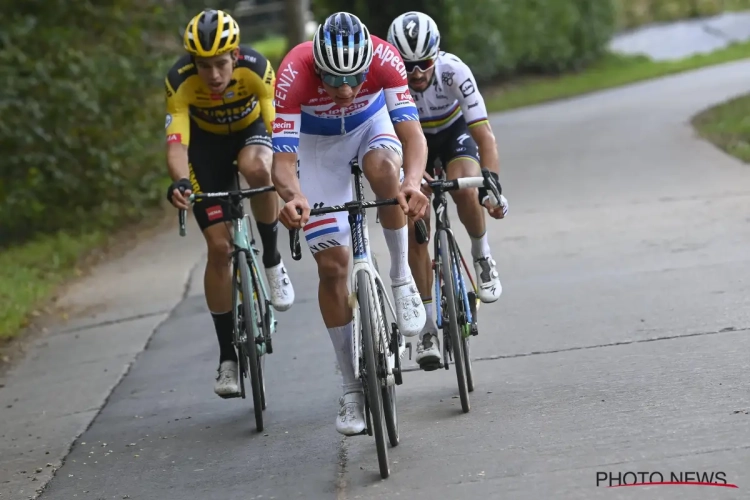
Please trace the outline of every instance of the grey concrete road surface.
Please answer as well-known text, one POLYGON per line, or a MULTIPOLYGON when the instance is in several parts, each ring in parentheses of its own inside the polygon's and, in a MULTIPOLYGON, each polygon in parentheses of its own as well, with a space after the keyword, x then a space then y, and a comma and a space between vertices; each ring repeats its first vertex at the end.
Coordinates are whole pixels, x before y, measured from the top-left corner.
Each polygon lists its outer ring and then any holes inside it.
MULTIPOLYGON (((268 405, 265 432, 255 433, 250 400, 221 400, 211 393, 217 352, 197 273, 186 297, 160 327, 42 494, 42 499, 368 499, 372 498, 449 499, 747 499, 750 475, 750 170, 694 136, 688 119, 697 111, 746 90, 750 62, 739 62, 494 117, 493 126, 501 148, 503 188, 511 204, 508 220, 491 223, 491 242, 505 287, 500 302, 480 308, 480 335, 473 344, 475 383, 470 414, 460 413, 454 371, 409 372, 398 392, 402 443, 391 451, 392 477, 379 479, 373 438, 339 438, 333 426, 340 386, 330 342, 317 310, 315 271, 308 253, 296 264, 285 254, 299 297, 293 309, 282 314, 274 352, 267 360, 268 405), (608 482, 597 485, 597 474, 623 474, 629 471, 669 474, 708 473, 739 487, 669 485, 608 488, 608 482)), ((379 229, 372 227, 373 246, 382 260, 387 255, 379 229)), ((465 230, 456 231, 468 252, 465 230)))
POLYGON ((655 60, 675 60, 699 54, 706 54, 726 47, 733 43, 747 41, 750 37, 750 11, 743 12, 728 12, 710 17, 643 26, 614 36, 609 44, 610 50, 624 54, 637 55, 645 55, 655 60))

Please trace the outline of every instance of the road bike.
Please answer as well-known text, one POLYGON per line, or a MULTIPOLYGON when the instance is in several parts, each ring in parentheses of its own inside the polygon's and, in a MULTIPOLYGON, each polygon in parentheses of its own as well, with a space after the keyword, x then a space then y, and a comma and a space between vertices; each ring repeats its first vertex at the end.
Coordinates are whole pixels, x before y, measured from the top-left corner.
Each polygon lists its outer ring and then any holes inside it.
MULTIPOLYGON (((233 343, 238 355, 240 392, 225 397, 231 398, 240 397, 246 399, 245 378, 249 378, 252 395, 256 428, 259 433, 263 431, 263 412, 266 408, 266 397, 264 379, 265 355, 273 353, 272 338, 276 330, 277 322, 269 297, 268 288, 260 271, 256 257, 261 252, 257 247, 249 214, 244 213, 243 200, 266 192, 275 191, 274 185, 260 188, 235 190, 223 192, 193 193, 187 198, 191 204, 197 201, 214 199, 227 201, 226 207, 231 219, 233 249, 231 255, 232 283, 232 306, 234 326, 233 333, 233 343)), ((186 210, 179 211, 180 236, 186 236, 185 220, 186 210)))
MULTIPOLYGON (((395 321, 396 313, 379 273, 377 262, 370 252, 366 208, 399 204, 395 198, 375 201, 364 201, 361 170, 355 158, 350 164, 355 186, 355 200, 342 205, 312 208, 310 216, 346 211, 350 214, 348 218, 352 239, 353 266, 350 278, 350 297, 349 304, 353 311, 353 359, 355 375, 362 381, 365 400, 366 427, 362 434, 375 435, 380 474, 385 479, 391 474, 386 441, 386 432, 392 447, 399 445, 399 433, 396 394, 396 385, 402 385, 401 357, 410 344, 404 345, 402 336, 395 321), (394 321, 389 325, 387 310, 394 321)), ((295 260, 301 259, 298 229, 291 229, 290 236, 292 255, 295 260)))
MULTIPOLYGON (((436 218, 433 261, 434 279, 434 291, 437 325, 443 332, 443 364, 428 366, 427 370, 443 367, 449 369, 449 356, 455 367, 462 410, 465 414, 470 411, 469 393, 474 391, 474 381, 470 356, 470 337, 478 335, 477 312, 480 304, 477 287, 458 245, 450 225, 446 192, 460 189, 485 187, 495 200, 500 200, 500 188, 491 177, 488 170, 482 169, 483 177, 467 177, 454 180, 446 180, 442 169, 437 166, 435 180, 422 182, 432 189, 434 196, 432 203, 436 218), (471 290, 467 289, 465 275, 471 283, 471 290)), ((430 240, 423 220, 416 222, 415 236, 418 243, 423 244, 430 240)))

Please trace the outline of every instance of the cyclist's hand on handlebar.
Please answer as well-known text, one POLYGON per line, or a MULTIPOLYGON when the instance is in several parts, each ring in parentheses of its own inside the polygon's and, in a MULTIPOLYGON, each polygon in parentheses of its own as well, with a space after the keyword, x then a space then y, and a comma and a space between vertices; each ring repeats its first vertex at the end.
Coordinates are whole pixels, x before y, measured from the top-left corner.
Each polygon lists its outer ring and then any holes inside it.
POLYGON ((173 181, 169 187, 167 193, 167 200, 174 206, 179 209, 187 210, 190 208, 188 198, 192 192, 192 185, 188 178, 183 178, 176 181, 173 181))
POLYGON ((496 219, 503 219, 507 213, 508 209, 508 203, 506 198, 502 194, 499 205, 495 206, 494 207, 489 199, 487 199, 484 204, 485 208, 487 209, 490 216, 496 219))
POLYGON ((423 218, 429 204, 429 200, 421 190, 419 186, 415 187, 405 183, 401 187, 397 198, 401 207, 406 215, 416 220, 423 218))
POLYGON ((429 198, 433 193, 432 188, 426 183, 434 181, 434 178, 429 175, 426 171, 423 175, 423 180, 421 184, 421 189, 422 193, 426 195, 429 198))
POLYGON ((302 229, 309 219, 310 217, 310 208, 307 199, 301 196, 295 196, 293 199, 286 203, 280 212, 279 219, 287 229, 302 229))

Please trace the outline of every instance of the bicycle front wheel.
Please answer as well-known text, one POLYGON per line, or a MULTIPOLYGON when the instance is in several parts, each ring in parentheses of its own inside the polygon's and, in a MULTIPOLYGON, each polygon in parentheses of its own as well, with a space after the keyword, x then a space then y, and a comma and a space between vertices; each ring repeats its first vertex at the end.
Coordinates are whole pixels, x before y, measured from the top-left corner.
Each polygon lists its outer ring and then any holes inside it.
MULTIPOLYGON (((396 383, 382 388, 383 410, 389 441, 392 447, 396 447, 400 441, 397 412, 396 383)), ((387 319, 385 305, 385 292, 379 285, 377 289, 381 312, 383 320, 382 325, 386 332, 381 332, 384 339, 389 339, 389 343, 382 348, 382 361, 384 368, 389 362, 389 357, 394 356, 394 364, 398 364, 398 340, 395 336, 396 332, 390 330, 387 319)), ((377 260, 374 256, 372 258, 374 267, 378 273, 380 272, 377 260)))
POLYGON ((454 277, 454 269, 455 263, 451 251, 450 242, 446 231, 440 231, 439 239, 441 267, 443 282, 443 288, 446 298, 447 326, 444 322, 443 328, 448 327, 450 331, 450 337, 452 346, 454 366, 456 372, 460 399, 463 412, 466 413, 470 411, 470 404, 465 371, 465 364, 463 346, 463 335, 459 329, 456 304, 456 285, 454 277))
POLYGON ((255 341, 258 333, 256 313, 251 287, 251 276, 247 259, 240 253, 238 259, 238 265, 240 272, 240 289, 242 296, 242 303, 247 340, 247 345, 246 354, 249 361, 248 369, 253 400, 253 404, 257 431, 262 433, 263 427, 263 397, 261 391, 261 379, 259 358, 255 341))
POLYGON ((366 380, 365 388, 376 444, 380 473, 383 479, 389 477, 390 473, 388 454, 385 436, 383 409, 383 402, 381 389, 382 385, 378 373, 376 361, 376 348, 371 310, 372 299, 370 278, 366 271, 360 270, 357 274, 357 296, 360 315, 361 334, 365 371, 364 375, 366 380))

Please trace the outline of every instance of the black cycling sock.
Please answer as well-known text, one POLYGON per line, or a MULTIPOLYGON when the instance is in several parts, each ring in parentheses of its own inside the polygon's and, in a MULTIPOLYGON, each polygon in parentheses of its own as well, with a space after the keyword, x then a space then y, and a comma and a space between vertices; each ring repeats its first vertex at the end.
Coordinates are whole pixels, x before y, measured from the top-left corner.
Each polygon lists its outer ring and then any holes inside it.
POLYGON ((215 328, 219 344, 220 352, 220 363, 227 361, 233 361, 237 362, 237 355, 232 342, 233 338, 233 316, 232 311, 224 313, 211 313, 215 328))
POLYGON ((258 221, 256 222, 263 248, 263 261, 264 267, 269 268, 276 266, 281 262, 281 256, 277 247, 277 232, 278 221, 269 224, 258 221))

